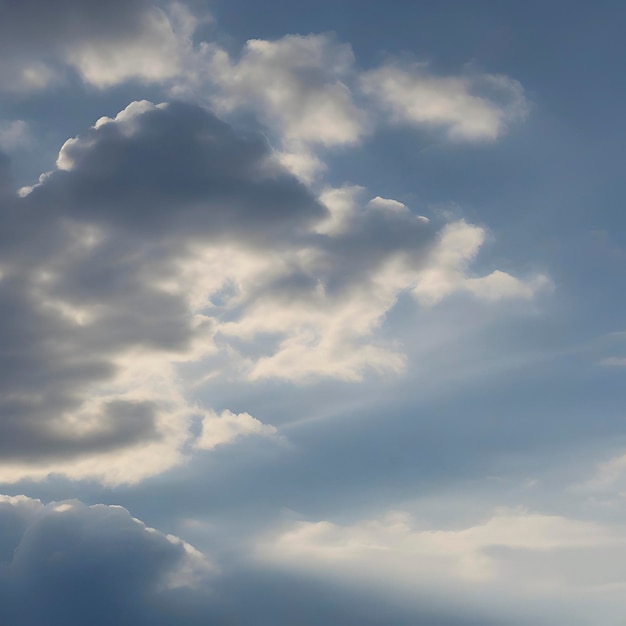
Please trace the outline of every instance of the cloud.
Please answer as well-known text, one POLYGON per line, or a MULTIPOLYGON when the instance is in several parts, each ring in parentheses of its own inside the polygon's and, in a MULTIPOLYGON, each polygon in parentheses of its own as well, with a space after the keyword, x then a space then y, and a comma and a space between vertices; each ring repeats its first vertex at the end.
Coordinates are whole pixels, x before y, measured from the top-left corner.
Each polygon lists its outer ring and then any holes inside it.
POLYGON ((160 82, 172 78, 181 71, 184 57, 189 53, 195 20, 182 5, 174 5, 168 13, 146 0, 114 1, 108 2, 64 0, 53 3, 37 0, 16 3, 5 0, 2 4, 3 19, 0 28, 0 80, 3 90, 11 92, 31 92, 45 88, 62 80, 65 67, 72 67, 87 84, 102 88, 109 87, 131 79, 147 82, 160 82))
POLYGON ((525 117, 528 107, 521 85, 507 76, 476 72, 458 76, 437 76, 423 63, 403 64, 393 59, 381 67, 364 71, 359 70, 350 44, 339 42, 333 34, 288 35, 276 40, 248 39, 237 59, 215 42, 193 42, 197 25, 209 18, 196 16, 182 3, 172 3, 165 9, 146 0, 102 2, 65 0, 51 8, 50 3, 36 0, 29 3, 9 3, 0 30, 1 51, 0 74, 4 90, 19 92, 38 91, 63 80, 68 66, 87 84, 103 89, 131 80, 162 84, 175 96, 209 102, 222 113, 240 109, 254 112, 279 139, 278 151, 285 165, 309 183, 325 168, 313 149, 355 145, 388 119, 395 123, 443 129, 452 141, 494 140, 503 134, 510 124, 525 117), (30 19, 34 11, 39 19, 30 19))
POLYGON ((438 611, 421 606, 419 611, 389 605, 375 596, 360 594, 292 574, 287 577, 275 571, 242 568, 220 569, 205 555, 181 539, 149 527, 121 507, 102 505, 88 506, 77 500, 54 502, 46 505, 24 496, 0 496, 0 621, 9 624, 31 624, 35 626, 79 626, 88 621, 95 626, 107 626, 113 623, 123 626, 145 626, 157 624, 178 624, 188 626, 241 624, 245 625, 298 624, 318 626, 340 618, 342 624, 381 626, 390 622, 400 625, 472 626, 487 623, 469 616, 460 617, 449 610, 438 611))
POLYGON ((276 40, 255 39, 247 41, 238 57, 233 56, 215 43, 203 43, 196 49, 192 63, 173 89, 173 93, 203 99, 224 115, 239 111, 252 112, 267 128, 276 141, 276 154, 284 166, 307 184, 317 182, 327 167, 318 154, 320 150, 331 148, 353 146, 370 132, 368 114, 356 101, 351 85, 355 74, 355 59, 350 44, 338 42, 333 35, 332 34, 288 35, 276 40))
POLYGON ((195 358, 214 350, 212 319, 204 314, 206 296, 196 308, 190 303, 194 289, 207 296, 202 284, 178 283, 179 274, 189 273, 195 252, 218 238, 221 244, 233 239, 246 249, 270 238, 272 243, 296 232, 325 210, 275 162, 263 138, 242 136, 198 107, 180 105, 157 106, 137 102, 113 120, 101 119, 87 134, 66 143, 59 154, 59 169, 45 176, 30 191, 6 200, 3 210, 3 250, 1 255, 0 306, 2 313, 2 444, 0 448, 4 480, 15 480, 25 475, 44 476, 52 470, 75 476, 106 476, 111 482, 134 481, 178 463, 187 434, 186 425, 196 410, 183 396, 173 363, 195 358))
POLYGON ((499 509, 486 520, 471 526, 450 529, 432 528, 417 522, 404 511, 392 511, 378 518, 349 525, 339 525, 327 521, 298 523, 259 543, 257 555, 262 562, 275 564, 289 571, 305 571, 337 580, 350 580, 363 587, 411 598, 430 597, 451 605, 488 608, 503 615, 517 611, 517 617, 544 621, 556 607, 562 612, 564 606, 576 607, 573 611, 597 610, 597 597, 605 594, 607 614, 617 616, 615 599, 626 580, 621 564, 626 553, 624 528, 519 509, 499 509), (528 603, 532 597, 536 605, 530 610, 528 603), (596 598, 587 605, 587 597, 596 598))
POLYGON ((3 90, 18 93, 36 92, 65 82, 75 72, 85 84, 103 90, 131 81, 156 85, 171 97, 209 104, 223 115, 239 111, 253 114, 275 138, 275 153, 285 167, 308 185, 318 183, 326 167, 322 153, 329 148, 354 147, 390 119, 395 123, 442 127, 451 141, 494 139, 501 135, 510 123, 523 117, 527 108, 521 85, 508 77, 477 72, 466 76, 443 77, 432 74, 423 63, 405 67, 392 59, 387 65, 363 72, 358 66, 350 44, 338 41, 333 34, 288 35, 276 40, 250 39, 238 55, 230 53, 213 41, 196 42, 198 25, 211 19, 193 12, 182 2, 162 6, 149 0, 102 2, 65 0, 53 6, 40 0, 27 3, 9 3, 0 31, 0 82, 3 90))
POLYGON ((468 274, 469 265, 474 260, 485 240, 486 234, 483 228, 459 220, 446 225, 439 235, 437 244, 431 251, 427 265, 418 275, 412 291, 418 300, 428 305, 434 305, 443 298, 456 292, 468 292, 481 299, 493 301, 509 298, 530 299, 538 292, 551 287, 549 277, 539 274, 527 281, 523 281, 504 272, 497 270, 483 277, 473 277, 468 274))
POLYGON ((285 142, 303 142, 330 146, 355 143, 364 132, 364 114, 355 104, 350 90, 344 81, 350 76, 354 62, 354 55, 349 45, 336 42, 332 36, 324 34, 302 36, 290 35, 274 41, 254 39, 246 43, 239 60, 233 62, 225 51, 216 48, 210 64, 211 80, 218 84, 221 91, 214 101, 223 111, 242 106, 254 109, 270 127, 278 128, 285 142))
POLYGON ((591 495, 601 495, 615 498, 618 501, 623 499, 626 495, 626 453, 621 453, 600 463, 595 469, 591 478, 573 487, 574 492, 580 492, 591 495))
POLYGON ((66 46, 64 57, 66 62, 75 69, 86 83, 102 88, 109 87, 133 79, 137 79, 144 82, 163 82, 176 76, 182 70, 184 54, 191 47, 192 24, 189 31, 181 33, 174 30, 174 24, 166 13, 154 7, 146 7, 136 18, 136 30, 129 32, 127 37, 119 37, 117 28, 114 37, 89 37, 66 46))
MULTIPOLYGON (((386 316, 402 294, 412 294, 425 306, 433 306, 450 294, 468 292, 483 300, 534 296, 538 279, 522 280, 499 271, 481 278, 469 274, 470 265, 484 240, 483 230, 461 221, 440 227, 393 199, 377 197, 363 203, 359 187, 328 189, 318 198, 283 167, 265 137, 237 131, 201 107, 178 102, 155 105, 144 100, 130 104, 114 118, 101 118, 83 134, 64 142, 54 171, 44 174, 36 184, 5 200, 1 216, 0 338, 6 350, 0 356, 2 375, 0 466, 6 482, 58 472, 74 477, 93 477, 112 483, 137 481, 182 462, 188 442, 194 442, 189 424, 208 410, 190 399, 201 381, 220 375, 251 382, 274 378, 306 383, 325 377, 358 382, 367 372, 400 373, 407 362, 400 344, 377 336, 386 316)), ((200 448, 236 440, 243 432, 269 432, 243 413, 236 418, 205 419, 200 448)))
POLYGON ((449 223, 439 231, 422 216, 416 215, 398 201, 378 197, 363 205, 359 200, 362 188, 352 186, 324 191, 320 197, 329 210, 329 217, 319 223, 316 230, 323 235, 317 250, 309 250, 303 258, 308 265, 307 272, 317 275, 317 288, 300 307, 293 298, 290 306, 281 301, 280 310, 272 311, 271 303, 265 302, 252 319, 244 319, 226 326, 227 332, 247 333, 252 328, 274 333, 293 326, 294 333, 283 342, 275 356, 261 358, 252 373, 253 377, 275 376, 306 379, 318 373, 351 380, 360 380, 365 369, 398 372, 404 369, 404 355, 390 346, 375 341, 375 333, 402 294, 411 293, 423 306, 433 306, 452 294, 468 292, 478 299, 493 301, 511 298, 531 298, 548 285, 549 281, 541 275, 523 281, 499 270, 484 277, 470 275, 469 268, 485 239, 484 229, 460 221, 449 223))
POLYGON ((147 624, 158 623, 165 618, 181 624, 199 623, 199 614, 191 620, 180 607, 180 600, 194 597, 198 584, 205 590, 208 580, 216 574, 216 567, 208 558, 180 539, 148 527, 121 507, 101 505, 88 506, 76 500, 47 504, 22 496, 12 497, 0 496, 0 618, 3 623, 43 625, 63 624, 67 626, 84 624, 86 620, 94 624, 147 624))
POLYGON ((324 214, 324 210, 306 190, 277 163, 266 140, 259 135, 239 133, 200 107, 181 103, 154 105, 144 101, 131 104, 114 119, 102 118, 83 136, 68 140, 61 149, 57 162, 58 169, 28 196, 27 203, 35 205, 57 201, 66 216, 100 225, 104 228, 118 228, 132 231, 135 237, 186 237, 190 240, 260 240, 266 236, 280 237, 295 231, 324 214))
POLYGON ((235 414, 227 410, 218 415, 212 412, 204 416, 202 422, 202 431, 195 444, 197 448, 209 450, 221 445, 229 443, 237 439, 251 435, 262 435, 270 438, 277 434, 277 429, 273 426, 264 424, 247 413, 235 414))
POLYGON ((392 62, 381 67, 363 73, 360 79, 361 87, 390 119, 393 123, 418 127, 442 129, 451 141, 486 141, 495 140, 503 134, 510 123, 523 118, 527 111, 527 105, 521 85, 516 81, 505 76, 482 73, 464 76, 438 76, 431 73, 427 65, 417 63, 407 67, 392 62))
POLYGON ((378 68, 363 70, 359 68, 350 44, 339 42, 333 34, 322 34, 288 35, 276 40, 251 39, 246 42, 238 58, 215 43, 204 42, 196 48, 184 72, 174 84, 173 93, 206 101, 223 114, 239 111, 253 112, 277 140, 277 153, 286 167, 307 184, 317 183, 326 166, 318 154, 329 148, 350 147, 361 143, 379 127, 391 123, 443 130, 450 141, 492 141, 503 135, 509 125, 526 117, 528 107, 521 84, 506 76, 475 71, 464 75, 438 76, 423 63, 405 64, 393 59, 378 68))

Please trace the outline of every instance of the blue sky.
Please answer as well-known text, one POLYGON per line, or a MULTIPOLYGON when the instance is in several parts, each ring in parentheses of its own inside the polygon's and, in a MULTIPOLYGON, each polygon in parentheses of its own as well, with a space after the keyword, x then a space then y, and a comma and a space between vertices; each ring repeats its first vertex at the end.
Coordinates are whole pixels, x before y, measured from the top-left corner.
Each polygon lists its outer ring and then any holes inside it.
POLYGON ((0 623, 49 626, 83 624, 280 625, 617 626, 626 624, 626 434, 622 423, 626 358, 623 189, 625 83, 620 46, 626 11, 620 2, 375 2, 369 0, 313 3, 191 0, 184 2, 66 0, 0 1, 0 521, 0 623))

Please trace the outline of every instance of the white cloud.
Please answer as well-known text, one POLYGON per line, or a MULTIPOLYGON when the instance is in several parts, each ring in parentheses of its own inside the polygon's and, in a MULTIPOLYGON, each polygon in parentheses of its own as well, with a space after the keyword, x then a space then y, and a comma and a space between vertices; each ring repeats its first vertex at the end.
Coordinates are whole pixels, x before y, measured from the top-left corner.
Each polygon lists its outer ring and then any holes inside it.
MULTIPOLYGON (((393 511, 378 519, 364 522, 351 526, 341 526, 328 522, 303 522, 279 536, 261 550, 270 559, 273 551, 277 559, 303 563, 304 567, 335 563, 339 567, 359 569, 368 564, 376 569, 368 570, 376 577, 391 576, 404 584, 418 584, 435 576, 450 577, 477 583, 496 580, 503 573, 501 559, 495 549, 527 550, 543 553, 565 549, 601 548, 607 546, 626 550, 626 539, 621 528, 606 527, 598 524, 520 510, 502 509, 483 523, 460 530, 447 530, 419 528, 408 514, 400 511, 393 511)), ((563 580, 569 578, 569 572, 563 570, 560 574, 563 580)))
POLYGON ((395 212, 404 212, 409 211, 405 204, 396 200, 384 198, 377 196, 369 201, 368 205, 372 207, 390 211, 395 212))
POLYGON ((332 34, 311 34, 307 35, 288 35, 276 40, 249 39, 237 59, 215 43, 202 43, 188 58, 185 71, 175 83, 173 93, 209 101, 224 114, 239 109, 254 112, 277 138, 280 145, 279 156, 284 164, 307 184, 316 183, 325 166, 315 152, 323 148, 355 145, 388 119, 395 123, 442 128, 451 141, 495 140, 515 121, 523 118, 528 108, 521 85, 509 77, 476 72, 462 76, 443 77, 432 74, 424 63, 403 67, 393 62, 373 70, 363 71, 358 68, 350 45, 338 42, 332 34))
POLYGON ((505 76, 475 72, 460 76, 436 76, 425 64, 401 65, 394 61, 373 70, 359 71, 351 46, 328 34, 288 35, 276 40, 250 39, 236 59, 214 42, 193 43, 198 24, 211 18, 195 16, 183 3, 173 3, 165 10, 138 0, 132 0, 111 11, 70 2, 60 11, 49 13, 50 27, 38 36, 28 30, 28 12, 16 8, 7 14, 5 38, 12 43, 11 53, 0 66, 0 75, 4 75, 3 88, 20 91, 43 89, 62 79, 67 66, 75 70, 86 83, 103 89, 131 80, 163 84, 177 97, 208 101, 224 113, 239 108, 254 112, 279 138, 282 161, 308 184, 324 169, 312 148, 354 145, 370 133, 379 122, 381 110, 396 123, 443 128, 452 141, 494 140, 514 121, 523 118, 528 108, 520 83, 505 76))
POLYGON ((312 151, 303 145, 297 143, 292 145, 290 150, 276 151, 276 154, 280 162, 284 167, 307 185, 311 185, 327 170, 326 166, 319 157, 315 155, 312 151))
POLYGON ((276 437, 278 430, 273 426, 265 424, 246 413, 236 414, 230 411, 226 410, 219 414, 212 412, 208 413, 203 417, 201 433, 195 443, 196 448, 211 450, 218 446, 227 444, 244 437, 254 436, 276 437))
POLYGON ((494 140, 502 134, 510 123, 525 116, 527 108, 521 85, 516 81, 504 76, 485 74, 445 77, 433 75, 426 64, 415 64, 407 68, 390 64, 364 73, 361 77, 361 88, 388 114, 393 123, 444 129, 450 140, 459 141, 473 141, 494 140))
MULTIPOLYGON (((295 293, 287 299, 262 296, 250 302, 238 319, 219 325, 219 332, 228 337, 251 339, 262 334, 274 334, 282 338, 275 353, 258 357, 249 374, 253 380, 275 377, 307 381, 323 375, 357 382, 367 370, 398 373, 404 369, 405 358, 398 346, 377 342, 376 332, 402 293, 409 292, 424 306, 434 306, 447 296, 465 292, 487 301, 515 298, 530 299, 550 282, 540 275, 525 282, 499 270, 482 278, 469 276, 469 269, 485 238, 485 230, 462 221, 447 224, 437 235, 424 217, 415 215, 401 202, 378 197, 363 206, 358 200, 361 188, 326 189, 320 197, 329 210, 329 217, 319 223, 315 230, 329 238, 327 248, 303 248, 290 259, 286 258, 282 271, 298 269, 316 281, 313 286, 299 296, 295 293), (373 236, 390 243, 390 247, 378 251, 372 248, 363 260, 363 267, 346 288, 334 293, 329 284, 342 278, 342 274, 353 260, 343 257, 345 249, 364 248, 373 236)), ((244 302, 247 289, 233 276, 244 302)), ((251 281, 258 287, 260 279, 251 281)))
POLYGON ((625 528, 518 509, 499 509, 486 520, 463 528, 443 529, 418 524, 409 514, 394 510, 378 518, 349 525, 339 525, 327 521, 298 523, 260 541, 256 555, 263 563, 271 563, 290 571, 306 572, 401 595, 407 598, 441 597, 451 604, 479 605, 488 610, 518 611, 519 617, 533 610, 536 619, 555 613, 581 615, 597 609, 598 598, 605 597, 606 614, 596 615, 597 623, 611 624, 610 617, 619 615, 619 588, 626 588, 626 574, 621 566, 626 554, 625 528))
POLYGON ((510 298, 528 299, 534 297, 536 293, 551 286, 550 280, 545 275, 537 275, 525 282, 499 270, 482 277, 472 277, 468 275, 469 266, 478 253, 485 240, 485 230, 460 220, 446 225, 439 236, 437 244, 432 250, 426 267, 418 273, 412 292, 421 303, 428 305, 437 304, 445 297, 457 292, 468 292, 483 300, 494 301, 510 298))
POLYGON ((350 45, 337 43, 330 35, 306 35, 289 35, 275 41, 251 40, 247 42, 239 60, 234 61, 222 50, 215 47, 209 70, 211 80, 218 84, 221 91, 214 101, 223 111, 242 106, 254 110, 272 127, 278 129, 286 147, 297 145, 301 142, 329 146, 355 143, 364 133, 364 114, 355 104, 350 90, 345 81, 353 70, 354 58, 350 45))

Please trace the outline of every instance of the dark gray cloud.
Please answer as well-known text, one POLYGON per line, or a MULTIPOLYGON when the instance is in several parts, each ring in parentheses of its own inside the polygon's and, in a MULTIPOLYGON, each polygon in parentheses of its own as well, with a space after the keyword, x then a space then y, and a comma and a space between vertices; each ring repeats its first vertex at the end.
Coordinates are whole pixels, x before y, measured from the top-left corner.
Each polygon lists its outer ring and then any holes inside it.
POLYGON ((91 624, 195 624, 200 623, 200 615, 188 620, 183 611, 168 609, 168 602, 191 592, 191 586, 212 572, 212 565, 201 555, 178 540, 146 527, 120 507, 95 506, 90 508, 75 500, 43 506, 39 502, 23 498, 0 500, 0 528, 3 532, 0 541, 0 618, 3 623, 39 626, 91 624))
POLYGON ((151 107, 143 111, 140 104, 128 109, 141 111, 137 118, 125 124, 106 123, 92 129, 64 147, 62 156, 73 164, 70 171, 58 170, 28 197, 27 201, 37 212, 50 210, 50 205, 59 207, 66 217, 130 231, 138 238, 184 235, 213 239, 231 236, 253 238, 270 232, 273 239, 287 233, 293 235, 294 228, 324 216, 325 211, 309 194, 299 182, 271 160, 270 145, 260 135, 239 133, 200 107, 177 102, 163 108, 151 107))

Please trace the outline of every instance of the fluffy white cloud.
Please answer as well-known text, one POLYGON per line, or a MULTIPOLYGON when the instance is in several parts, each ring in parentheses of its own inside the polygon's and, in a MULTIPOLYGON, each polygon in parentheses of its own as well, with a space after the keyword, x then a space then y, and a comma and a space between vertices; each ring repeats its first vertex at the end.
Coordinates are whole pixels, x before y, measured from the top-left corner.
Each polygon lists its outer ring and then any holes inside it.
POLYGON ((256 110, 270 126, 277 127, 288 146, 292 142, 314 143, 328 146, 354 143, 363 133, 364 115, 354 103, 350 89, 343 81, 351 74, 354 58, 350 45, 337 43, 330 35, 306 35, 289 35, 275 41, 251 40, 247 42, 239 60, 232 61, 224 50, 215 48, 209 69, 211 80, 219 85, 221 91, 214 102, 225 111, 240 106, 256 110))
POLYGON ((477 72, 460 76, 439 76, 432 73, 426 64, 401 65, 392 61, 379 68, 363 71, 358 68, 350 45, 339 42, 330 34, 288 35, 276 40, 248 40, 237 59, 214 43, 201 43, 174 89, 174 93, 200 98, 208 96, 212 105, 225 113, 238 109, 252 111, 267 125, 280 143, 279 155, 284 165, 308 184, 316 182, 325 166, 314 151, 323 148, 353 145, 362 140, 378 126, 387 122, 444 129, 448 139, 455 141, 493 140, 500 137, 511 123, 524 117, 528 108, 522 86, 516 81, 505 76, 477 72))
POLYGON ((393 63, 364 73, 361 77, 361 87, 395 123, 443 129, 451 140, 462 141, 494 140, 502 134, 510 123, 525 116, 527 108, 521 85, 516 81, 504 76, 485 74, 446 77, 433 75, 426 64, 415 64, 405 68, 393 63))
POLYGON ((471 277, 468 272, 470 264, 474 260, 485 240, 486 234, 483 228, 459 220, 448 224, 439 235, 437 244, 432 250, 425 268, 418 273, 412 293, 424 304, 433 305, 455 292, 468 292, 483 300, 494 301, 509 298, 531 298, 540 290, 550 288, 551 282, 545 275, 537 275, 525 282, 499 270, 482 277, 471 277))
POLYGON ((226 410, 219 414, 212 412, 203 416, 201 433, 195 443, 197 448, 210 450, 216 447, 250 435, 260 435, 268 437, 277 436, 277 429, 273 426, 264 424, 247 413, 236 414, 230 411, 226 410))

